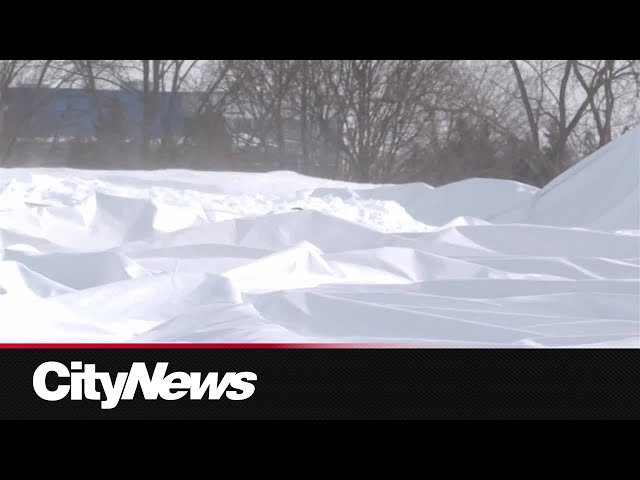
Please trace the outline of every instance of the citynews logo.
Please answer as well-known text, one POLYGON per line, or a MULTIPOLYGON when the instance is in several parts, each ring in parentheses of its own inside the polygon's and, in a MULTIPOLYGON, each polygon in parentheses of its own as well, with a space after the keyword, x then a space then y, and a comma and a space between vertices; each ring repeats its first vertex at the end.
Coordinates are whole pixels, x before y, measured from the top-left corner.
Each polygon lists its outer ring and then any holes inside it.
POLYGON ((157 363, 151 376, 144 362, 133 362, 129 372, 118 372, 113 380, 109 372, 96 372, 95 364, 83 364, 78 361, 71 362, 70 368, 59 362, 50 361, 42 364, 35 370, 33 377, 33 387, 36 394, 45 401, 59 401, 70 395, 72 400, 86 400, 101 401, 100 409, 114 409, 121 400, 132 400, 139 386, 146 400, 155 400, 159 397, 168 401, 178 400, 188 395, 190 400, 202 400, 208 391, 208 400, 218 400, 225 394, 229 400, 245 400, 253 395, 255 387, 251 382, 258 380, 254 372, 227 372, 220 378, 219 372, 209 372, 203 380, 201 372, 173 372, 167 375, 168 362, 157 363), (53 388, 48 388, 46 379, 49 374, 55 374, 58 378, 53 388), (96 389, 98 382, 102 386, 103 394, 96 389), (70 378, 68 382, 60 379, 70 378))

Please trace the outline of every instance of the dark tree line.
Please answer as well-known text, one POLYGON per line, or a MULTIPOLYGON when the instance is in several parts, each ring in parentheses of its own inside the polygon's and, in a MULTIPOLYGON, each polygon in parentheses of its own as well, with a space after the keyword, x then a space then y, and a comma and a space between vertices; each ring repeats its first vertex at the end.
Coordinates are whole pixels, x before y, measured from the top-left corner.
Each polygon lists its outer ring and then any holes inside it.
MULTIPOLYGON (((640 61, 630 60, 518 60, 492 61, 394 60, 49 60, 0 60, 0 160, 6 165, 20 165, 28 151, 20 142, 20 124, 27 122, 54 88, 71 87, 85 91, 96 113, 96 138, 81 147, 81 162, 104 168, 154 168, 179 167, 210 169, 291 169, 304 173, 351 180, 384 182, 421 181, 436 185, 475 176, 509 178, 541 186, 580 159, 640 122, 640 61), (125 121, 117 105, 105 106, 99 92, 107 89, 128 89, 141 97, 142 113, 139 138, 133 144, 123 139, 117 123, 125 121), (33 101, 20 118, 10 118, 16 127, 10 132, 5 128, 10 111, 6 101, 8 88, 27 83, 34 89, 33 101), (190 91, 189 130, 179 135, 172 131, 170 119, 178 109, 177 95, 190 91), (161 139, 153 137, 153 125, 163 125, 161 139)), ((39 153, 42 163, 53 160, 44 153, 39 153)))

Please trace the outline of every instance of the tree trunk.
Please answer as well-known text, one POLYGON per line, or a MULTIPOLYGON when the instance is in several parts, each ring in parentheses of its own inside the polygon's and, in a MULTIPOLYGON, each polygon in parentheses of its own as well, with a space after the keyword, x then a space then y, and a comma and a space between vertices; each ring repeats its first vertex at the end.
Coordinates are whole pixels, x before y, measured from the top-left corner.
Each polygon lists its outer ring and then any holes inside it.
POLYGON ((308 128, 308 77, 309 73, 308 64, 309 60, 303 60, 302 69, 301 104, 300 138, 301 146, 301 172, 307 174, 309 173, 309 147, 308 143, 309 139, 308 128))
POLYGON ((282 115, 283 97, 284 92, 283 89, 283 73, 284 66, 282 63, 278 62, 276 66, 276 98, 274 116, 274 120, 276 132, 276 140, 278 147, 279 157, 277 160, 277 167, 279 168, 285 165, 286 148, 285 145, 283 119, 282 115))
POLYGON ((144 163, 147 162, 149 155, 151 132, 151 111, 149 86, 150 82, 150 67, 149 60, 142 60, 143 72, 143 97, 142 101, 143 113, 143 117, 141 145, 141 158, 144 163))

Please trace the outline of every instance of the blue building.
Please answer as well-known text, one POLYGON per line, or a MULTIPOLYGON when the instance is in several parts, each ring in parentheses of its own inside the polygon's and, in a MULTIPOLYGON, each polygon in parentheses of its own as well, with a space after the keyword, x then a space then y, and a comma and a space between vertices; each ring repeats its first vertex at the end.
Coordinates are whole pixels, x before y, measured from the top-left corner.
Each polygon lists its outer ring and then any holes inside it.
MULTIPOLYGON (((21 158, 46 158, 55 163, 56 155, 65 157, 65 162, 77 161, 81 166, 89 158, 101 163, 101 154, 96 153, 98 148, 114 162, 118 159, 136 158, 143 137, 144 95, 140 89, 130 88, 91 91, 86 89, 16 86, 8 89, 0 99, 0 155, 7 151, 20 151, 21 158)), ((266 128, 256 115, 254 106, 243 100, 224 100, 225 96, 223 92, 209 92, 205 95, 198 92, 158 92, 149 133, 150 140, 156 141, 171 137, 170 146, 178 149, 157 150, 187 157, 206 163, 213 157, 219 162, 233 160, 236 168, 242 161, 252 166, 273 164, 278 168, 294 168, 302 163, 301 122, 295 109, 284 105, 282 111, 283 121, 279 139, 273 126, 266 128)), ((316 123, 308 125, 308 163, 321 164, 330 169, 339 164, 340 150, 323 133, 316 123)), ((340 123, 334 120, 330 126, 337 132, 341 131, 340 123)))
MULTIPOLYGON (((2 102, 3 120, 1 124, 4 135, 28 139, 72 138, 87 139, 96 138, 102 133, 115 134, 134 141, 141 138, 143 121, 143 93, 135 90, 98 90, 94 92, 80 89, 59 88, 53 89, 21 86, 8 89, 2 102)), ((168 130, 169 136, 180 137, 184 135, 184 116, 181 93, 159 92, 157 99, 157 111, 154 116, 150 134, 152 139, 163 138, 168 130)))

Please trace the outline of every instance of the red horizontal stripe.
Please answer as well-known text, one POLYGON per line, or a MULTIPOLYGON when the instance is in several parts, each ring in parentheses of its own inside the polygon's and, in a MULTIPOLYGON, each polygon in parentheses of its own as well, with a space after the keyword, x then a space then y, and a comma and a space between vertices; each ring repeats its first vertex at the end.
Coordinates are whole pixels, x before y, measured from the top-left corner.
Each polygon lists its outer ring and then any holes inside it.
POLYGON ((311 343, 307 344, 301 343, 127 343, 123 344, 117 343, 0 343, 0 348, 5 349, 346 349, 382 348, 386 349, 397 348, 433 348, 435 345, 417 344, 387 344, 383 343, 375 344, 323 343, 311 343))

